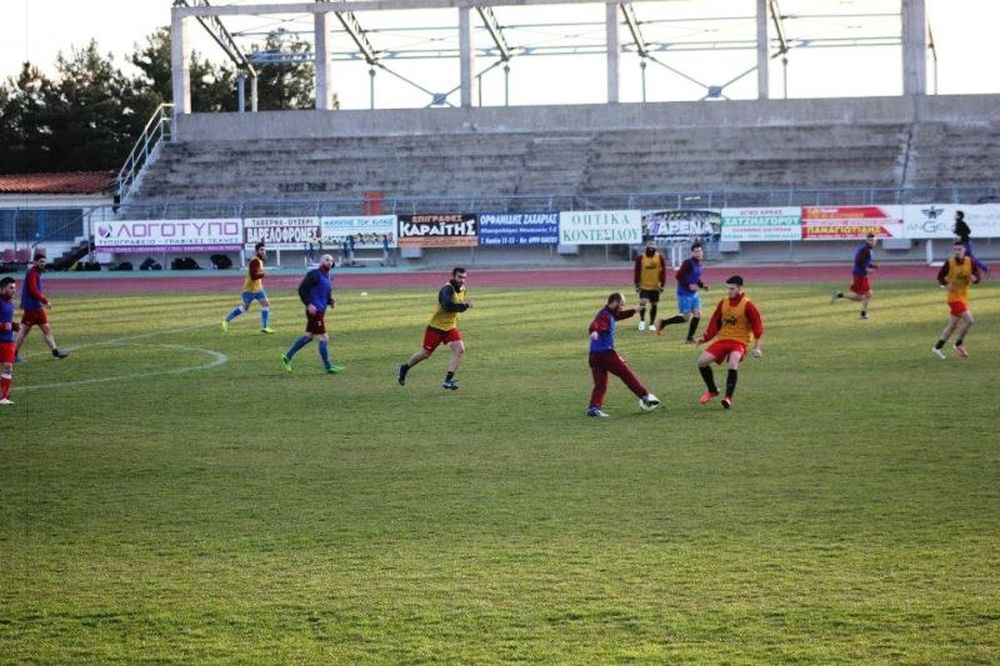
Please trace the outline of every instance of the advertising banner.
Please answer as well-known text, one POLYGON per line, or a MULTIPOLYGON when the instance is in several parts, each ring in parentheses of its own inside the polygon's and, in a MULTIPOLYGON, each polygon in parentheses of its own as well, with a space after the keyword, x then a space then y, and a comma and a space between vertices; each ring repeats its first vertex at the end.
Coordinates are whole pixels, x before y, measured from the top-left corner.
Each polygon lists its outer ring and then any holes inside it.
POLYGON ((720 233, 722 224, 721 211, 716 209, 662 209, 643 211, 643 220, 644 234, 662 240, 671 240, 675 241, 686 240, 696 237, 716 236, 720 233))
POLYGON ((555 212, 517 213, 495 213, 486 212, 478 214, 479 232, 479 245, 483 247, 492 246, 516 246, 553 245, 559 243, 559 214, 555 212))
POLYGON ((238 218, 226 219, 143 220, 108 221, 97 223, 95 230, 95 250, 119 253, 139 252, 192 252, 241 250, 244 244, 242 220, 238 218))
POLYGON ((559 213, 559 243, 574 245, 639 244, 642 240, 642 213, 638 210, 613 210, 611 211, 572 211, 559 213))
POLYGON ((893 205, 879 206, 818 206, 802 208, 802 239, 807 240, 863 240, 870 232, 877 238, 903 238, 902 206, 893 205))
POLYGON ((353 237, 355 249, 375 249, 394 248, 398 247, 397 234, 397 219, 395 215, 379 215, 375 216, 356 216, 322 217, 320 222, 321 234, 324 243, 343 244, 349 237, 353 237))
POLYGON ((277 217, 275 218, 245 218, 244 224, 245 247, 250 250, 259 242, 264 242, 269 250, 301 250, 306 249, 319 238, 319 219, 315 217, 277 217))
POLYGON ((773 208, 726 208, 721 211, 722 220, 721 241, 777 241, 802 240, 802 209, 798 207, 775 207, 773 208))
POLYGON ((922 205, 904 205, 904 233, 906 238, 917 239, 954 238, 953 229, 955 221, 955 212, 960 210, 964 211, 966 224, 971 228, 971 238, 1000 237, 1000 204, 965 205, 959 204, 922 204, 922 205))
POLYGON ((419 214, 399 216, 399 245, 405 247, 472 247, 477 245, 477 220, 475 214, 419 214))

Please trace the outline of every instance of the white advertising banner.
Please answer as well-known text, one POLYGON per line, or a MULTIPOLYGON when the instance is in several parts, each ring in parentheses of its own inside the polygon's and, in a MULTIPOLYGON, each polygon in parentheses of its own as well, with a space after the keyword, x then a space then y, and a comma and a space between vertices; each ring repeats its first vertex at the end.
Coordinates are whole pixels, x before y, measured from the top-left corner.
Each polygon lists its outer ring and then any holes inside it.
POLYGON ((952 204, 910 204, 904 206, 904 233, 906 238, 919 239, 951 238, 955 236, 952 230, 955 222, 955 213, 959 210, 964 211, 966 224, 970 227, 972 238, 1000 237, 1000 204, 982 204, 974 205, 952 204))
POLYGON ((269 250, 302 250, 307 249, 319 239, 319 217, 299 217, 249 218, 244 219, 245 247, 250 250, 259 242, 264 242, 269 250))
POLYGON ((377 216, 355 216, 321 217, 321 235, 324 243, 342 243, 353 236, 355 249, 373 249, 394 248, 398 247, 397 230, 397 217, 393 215, 381 215, 377 216))
POLYGON ((664 209, 643 211, 644 232, 646 236, 669 241, 685 241, 697 238, 716 236, 720 233, 721 225, 721 211, 717 209, 664 209))
POLYGON ((642 212, 638 210, 614 210, 610 211, 565 211, 559 213, 559 244, 580 245, 637 244, 642 242, 642 212))
POLYGON ((772 208, 726 208, 721 210, 722 220, 721 241, 779 241, 802 240, 802 219, 800 207, 774 207, 772 208))
POLYGON ((224 219, 144 220, 104 221, 95 226, 95 250, 120 253, 161 251, 165 252, 222 251, 241 250, 244 244, 242 220, 238 218, 224 219))

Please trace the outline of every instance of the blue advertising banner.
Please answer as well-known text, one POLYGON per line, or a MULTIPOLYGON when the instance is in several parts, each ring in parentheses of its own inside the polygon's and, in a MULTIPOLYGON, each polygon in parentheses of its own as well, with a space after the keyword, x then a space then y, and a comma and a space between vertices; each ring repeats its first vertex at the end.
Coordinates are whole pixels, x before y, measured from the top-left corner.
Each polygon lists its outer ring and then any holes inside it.
POLYGON ((559 216, 558 212, 512 213, 478 213, 479 227, 479 247, 496 246, 556 245, 559 241, 558 234, 559 216))

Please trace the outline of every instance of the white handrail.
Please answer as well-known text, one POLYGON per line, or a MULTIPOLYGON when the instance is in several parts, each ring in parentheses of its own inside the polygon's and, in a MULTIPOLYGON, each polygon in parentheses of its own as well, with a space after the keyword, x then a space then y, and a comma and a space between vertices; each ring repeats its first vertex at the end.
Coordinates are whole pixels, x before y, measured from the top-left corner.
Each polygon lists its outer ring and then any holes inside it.
POLYGON ((172 129, 172 111, 175 105, 171 103, 163 103, 158 106, 151 116, 118 174, 117 183, 117 190, 119 202, 123 203, 128 199, 139 177, 162 140, 170 140, 172 129))

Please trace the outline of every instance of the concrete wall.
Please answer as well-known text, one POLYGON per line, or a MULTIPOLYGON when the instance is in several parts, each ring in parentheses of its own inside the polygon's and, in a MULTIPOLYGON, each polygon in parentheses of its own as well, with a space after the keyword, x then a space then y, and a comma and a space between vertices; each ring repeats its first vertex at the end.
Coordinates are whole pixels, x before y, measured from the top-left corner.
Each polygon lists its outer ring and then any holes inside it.
POLYGON ((203 114, 186 114, 177 117, 174 137, 179 141, 216 141, 252 139, 308 138, 339 136, 475 133, 482 131, 539 131, 547 128, 563 132, 638 127, 805 126, 810 125, 904 123, 916 121, 937 121, 974 123, 1000 120, 1000 95, 969 95, 965 96, 896 97, 698 102, 640 103, 609 105, 579 105, 352 111, 315 111, 203 114))

